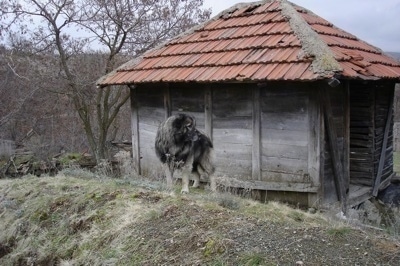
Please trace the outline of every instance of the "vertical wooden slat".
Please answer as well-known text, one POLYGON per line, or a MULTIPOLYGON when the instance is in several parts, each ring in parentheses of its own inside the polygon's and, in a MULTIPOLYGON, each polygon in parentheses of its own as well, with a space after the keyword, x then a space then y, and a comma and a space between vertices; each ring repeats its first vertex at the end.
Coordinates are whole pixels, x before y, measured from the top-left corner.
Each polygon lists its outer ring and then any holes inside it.
POLYGON ((252 142, 252 180, 261 180, 261 116, 260 91, 260 87, 256 86, 253 90, 253 105, 252 128, 253 133, 252 136, 253 137, 252 142))
POLYGON ((164 94, 163 92, 164 97, 164 101, 165 119, 167 119, 170 115, 171 117, 171 104, 170 89, 169 84, 165 84, 167 85, 164 88, 164 94))
POLYGON ((341 160, 339 151, 343 149, 338 145, 339 143, 337 137, 337 131, 333 119, 333 114, 331 105, 330 94, 329 88, 325 88, 322 96, 324 108, 324 115, 325 125, 327 130, 333 165, 333 169, 335 180, 336 186, 338 193, 339 200, 340 200, 343 213, 347 213, 347 197, 343 170, 343 166, 341 160))
POLYGON ((383 168, 385 163, 386 156, 386 152, 389 134, 390 130, 391 122, 393 115, 393 96, 391 95, 390 97, 387 116, 386 121, 384 135, 383 143, 382 144, 380 157, 378 169, 373 189, 373 196, 376 197, 378 193, 381 182, 383 168))
POLYGON ((212 111, 213 113, 212 104, 212 91, 210 86, 207 86, 205 90, 205 101, 204 99, 205 105, 204 109, 205 115, 205 132, 210 138, 212 142, 213 139, 213 133, 212 135, 213 130, 212 111))
POLYGON ((137 92, 137 88, 131 87, 130 86, 130 90, 131 112, 131 123, 132 145, 132 152, 133 162, 134 164, 138 174, 141 174, 140 155, 140 149, 139 142, 140 144, 139 131, 139 122, 138 109, 137 92))
POLYGON ((323 143, 321 137, 321 127, 321 116, 320 107, 317 95, 314 91, 310 91, 309 97, 308 110, 309 123, 308 150, 308 173, 311 181, 313 185, 320 188, 318 193, 309 193, 308 198, 309 203, 308 204, 309 206, 313 206, 317 204, 323 193, 321 183, 321 178, 324 174, 321 174, 321 168, 323 168, 323 161, 321 158, 321 143, 323 143))
POLYGON ((344 120, 343 145, 344 150, 343 159, 343 174, 344 188, 346 192, 346 196, 347 195, 349 190, 350 184, 350 85, 349 81, 345 81, 344 85, 343 102, 344 107, 343 116, 344 120))

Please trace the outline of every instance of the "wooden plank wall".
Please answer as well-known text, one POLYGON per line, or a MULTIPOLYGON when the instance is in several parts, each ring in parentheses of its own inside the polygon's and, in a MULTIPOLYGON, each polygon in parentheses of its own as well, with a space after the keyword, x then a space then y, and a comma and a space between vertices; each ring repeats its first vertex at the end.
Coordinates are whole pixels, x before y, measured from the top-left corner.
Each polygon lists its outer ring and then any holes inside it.
MULTIPOLYGON (((347 99, 346 86, 343 82, 340 86, 333 88, 327 88, 323 93, 329 94, 328 97, 321 97, 329 100, 331 109, 328 115, 332 120, 332 125, 335 136, 334 142, 330 143, 329 134, 327 126, 328 121, 324 121, 324 163, 323 188, 324 204, 330 204, 338 201, 340 192, 345 194, 349 187, 348 164, 346 162, 349 150, 347 146, 348 144, 348 136, 346 114, 348 111, 348 107, 346 107, 347 99), (335 146, 335 151, 337 154, 337 159, 341 165, 341 169, 342 173, 337 176, 335 174, 333 150, 331 146, 331 143, 335 146), (338 188, 342 185, 342 189, 338 188)), ((328 111, 325 108, 324 112, 328 111)))
POLYGON ((142 175, 160 176, 162 173, 159 162, 155 155, 154 142, 157 128, 167 115, 181 112, 193 115, 196 119, 198 129, 211 132, 210 136, 213 140, 216 166, 216 175, 236 179, 239 183, 257 189, 306 192, 317 192, 320 181, 320 128, 321 122, 318 99, 309 84, 301 85, 297 83, 282 85, 278 83, 272 83, 265 87, 254 84, 224 84, 202 85, 197 84, 141 85, 136 89, 140 157, 142 175), (260 167, 260 172, 255 167, 260 167))
POLYGON ((374 185, 376 184, 375 195, 378 191, 380 184, 385 183, 389 184, 389 182, 385 182, 393 175, 393 152, 394 148, 393 139, 393 125, 394 121, 393 116, 393 107, 394 85, 385 84, 381 84, 375 86, 375 118, 374 116, 375 123, 374 134, 375 138, 374 163, 374 176, 375 180, 374 185), (382 163, 380 171, 378 171, 380 162, 382 163), (383 146, 385 150, 382 151, 383 146))
MULTIPOLYGON (((309 165, 309 158, 310 138, 310 90, 307 88, 303 88, 298 84, 282 86, 275 84, 275 86, 270 86, 261 90, 261 112, 262 122, 261 126, 262 146, 261 152, 262 156, 261 162, 262 172, 261 177, 262 181, 272 183, 275 190, 302 191, 304 186, 296 186, 296 184, 318 184, 319 176, 314 175, 310 176, 309 165)), ((312 108, 312 112, 316 112, 316 108, 312 108)), ((311 116, 318 120, 316 115, 311 116)), ((310 185, 306 187, 310 190, 310 185)))
POLYGON ((145 176, 159 177, 162 173, 161 165, 155 153, 155 139, 157 130, 159 125, 165 118, 165 113, 163 92, 163 88, 151 86, 141 86, 136 89, 136 95, 138 104, 139 130, 139 142, 140 158, 141 174, 145 176))
POLYGON ((350 184, 371 186, 373 184, 374 176, 374 148, 375 150, 374 133, 375 93, 374 89, 368 88, 364 85, 360 83, 354 83, 351 85, 350 96, 350 175, 350 184))
POLYGON ((252 175, 252 112, 253 108, 252 103, 252 87, 241 84, 230 84, 213 88, 213 143, 215 148, 216 166, 216 175, 238 178, 242 180, 250 180, 252 175))
POLYGON ((393 173, 393 118, 387 123, 389 108, 392 108, 391 102, 393 95, 393 91, 394 85, 388 84, 381 84, 373 82, 367 84, 358 82, 351 83, 350 97, 351 109, 350 144, 350 180, 352 184, 366 186, 374 186, 378 173, 379 164, 382 153, 382 147, 384 142, 385 128, 388 127, 385 157, 382 168, 382 172, 378 183, 385 182, 393 173))

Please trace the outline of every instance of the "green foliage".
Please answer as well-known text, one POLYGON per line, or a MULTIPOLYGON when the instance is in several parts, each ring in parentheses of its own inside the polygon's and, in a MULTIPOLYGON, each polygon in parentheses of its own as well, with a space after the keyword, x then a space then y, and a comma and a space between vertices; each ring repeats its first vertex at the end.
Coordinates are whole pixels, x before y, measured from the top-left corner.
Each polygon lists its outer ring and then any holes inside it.
POLYGON ((348 227, 344 226, 340 226, 338 227, 334 227, 327 230, 328 235, 335 237, 342 237, 348 235, 351 231, 352 233, 352 229, 348 227))
POLYGON ((60 157, 60 163, 65 166, 69 166, 70 165, 78 162, 82 159, 82 155, 79 153, 66 153, 60 157))
POLYGON ((241 265, 246 266, 250 266, 267 265, 265 257, 261 254, 257 253, 247 253, 249 254, 245 254, 241 259, 241 265))

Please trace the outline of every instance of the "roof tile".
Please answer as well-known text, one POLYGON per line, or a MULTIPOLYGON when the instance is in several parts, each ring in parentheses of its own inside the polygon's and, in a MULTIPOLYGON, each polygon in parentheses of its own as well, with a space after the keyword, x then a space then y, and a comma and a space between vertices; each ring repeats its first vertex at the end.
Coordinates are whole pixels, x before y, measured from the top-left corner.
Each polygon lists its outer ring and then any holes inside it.
POLYGON ((285 80, 309 80, 324 79, 335 74, 347 78, 376 79, 400 79, 400 63, 384 54, 378 49, 358 39, 353 35, 334 26, 329 22, 307 10, 283 0, 270 0, 232 8, 184 35, 178 37, 165 44, 146 53, 142 57, 135 60, 106 76, 100 81, 99 85, 140 83, 153 82, 207 82, 285 80), (315 40, 309 40, 306 35, 299 33, 298 27, 292 27, 294 23, 300 23, 310 32, 315 31, 318 37, 317 46, 323 44, 324 48, 340 66, 335 72, 330 70, 319 72, 314 68, 314 64, 318 59, 318 51, 311 50, 306 44, 315 40))

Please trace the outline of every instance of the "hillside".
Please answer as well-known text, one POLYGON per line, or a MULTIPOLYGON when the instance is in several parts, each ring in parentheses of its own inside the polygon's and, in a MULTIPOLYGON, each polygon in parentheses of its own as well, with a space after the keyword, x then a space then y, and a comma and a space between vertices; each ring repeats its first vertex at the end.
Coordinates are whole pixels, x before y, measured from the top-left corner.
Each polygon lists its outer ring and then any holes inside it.
POLYGON ((336 221, 327 214, 313 214, 278 203, 260 203, 223 193, 214 194, 200 189, 192 190, 192 194, 180 195, 178 186, 175 193, 166 191, 163 183, 154 181, 111 179, 80 171, 69 171, 54 177, 44 177, 40 178, 29 176, 19 179, 0 179, 0 265, 290 265, 397 265, 400 258, 398 235, 387 235, 379 230, 357 227, 346 221, 336 221))
POLYGON ((398 60, 400 60, 400 52, 386 52, 387 54, 394 58, 398 60))

